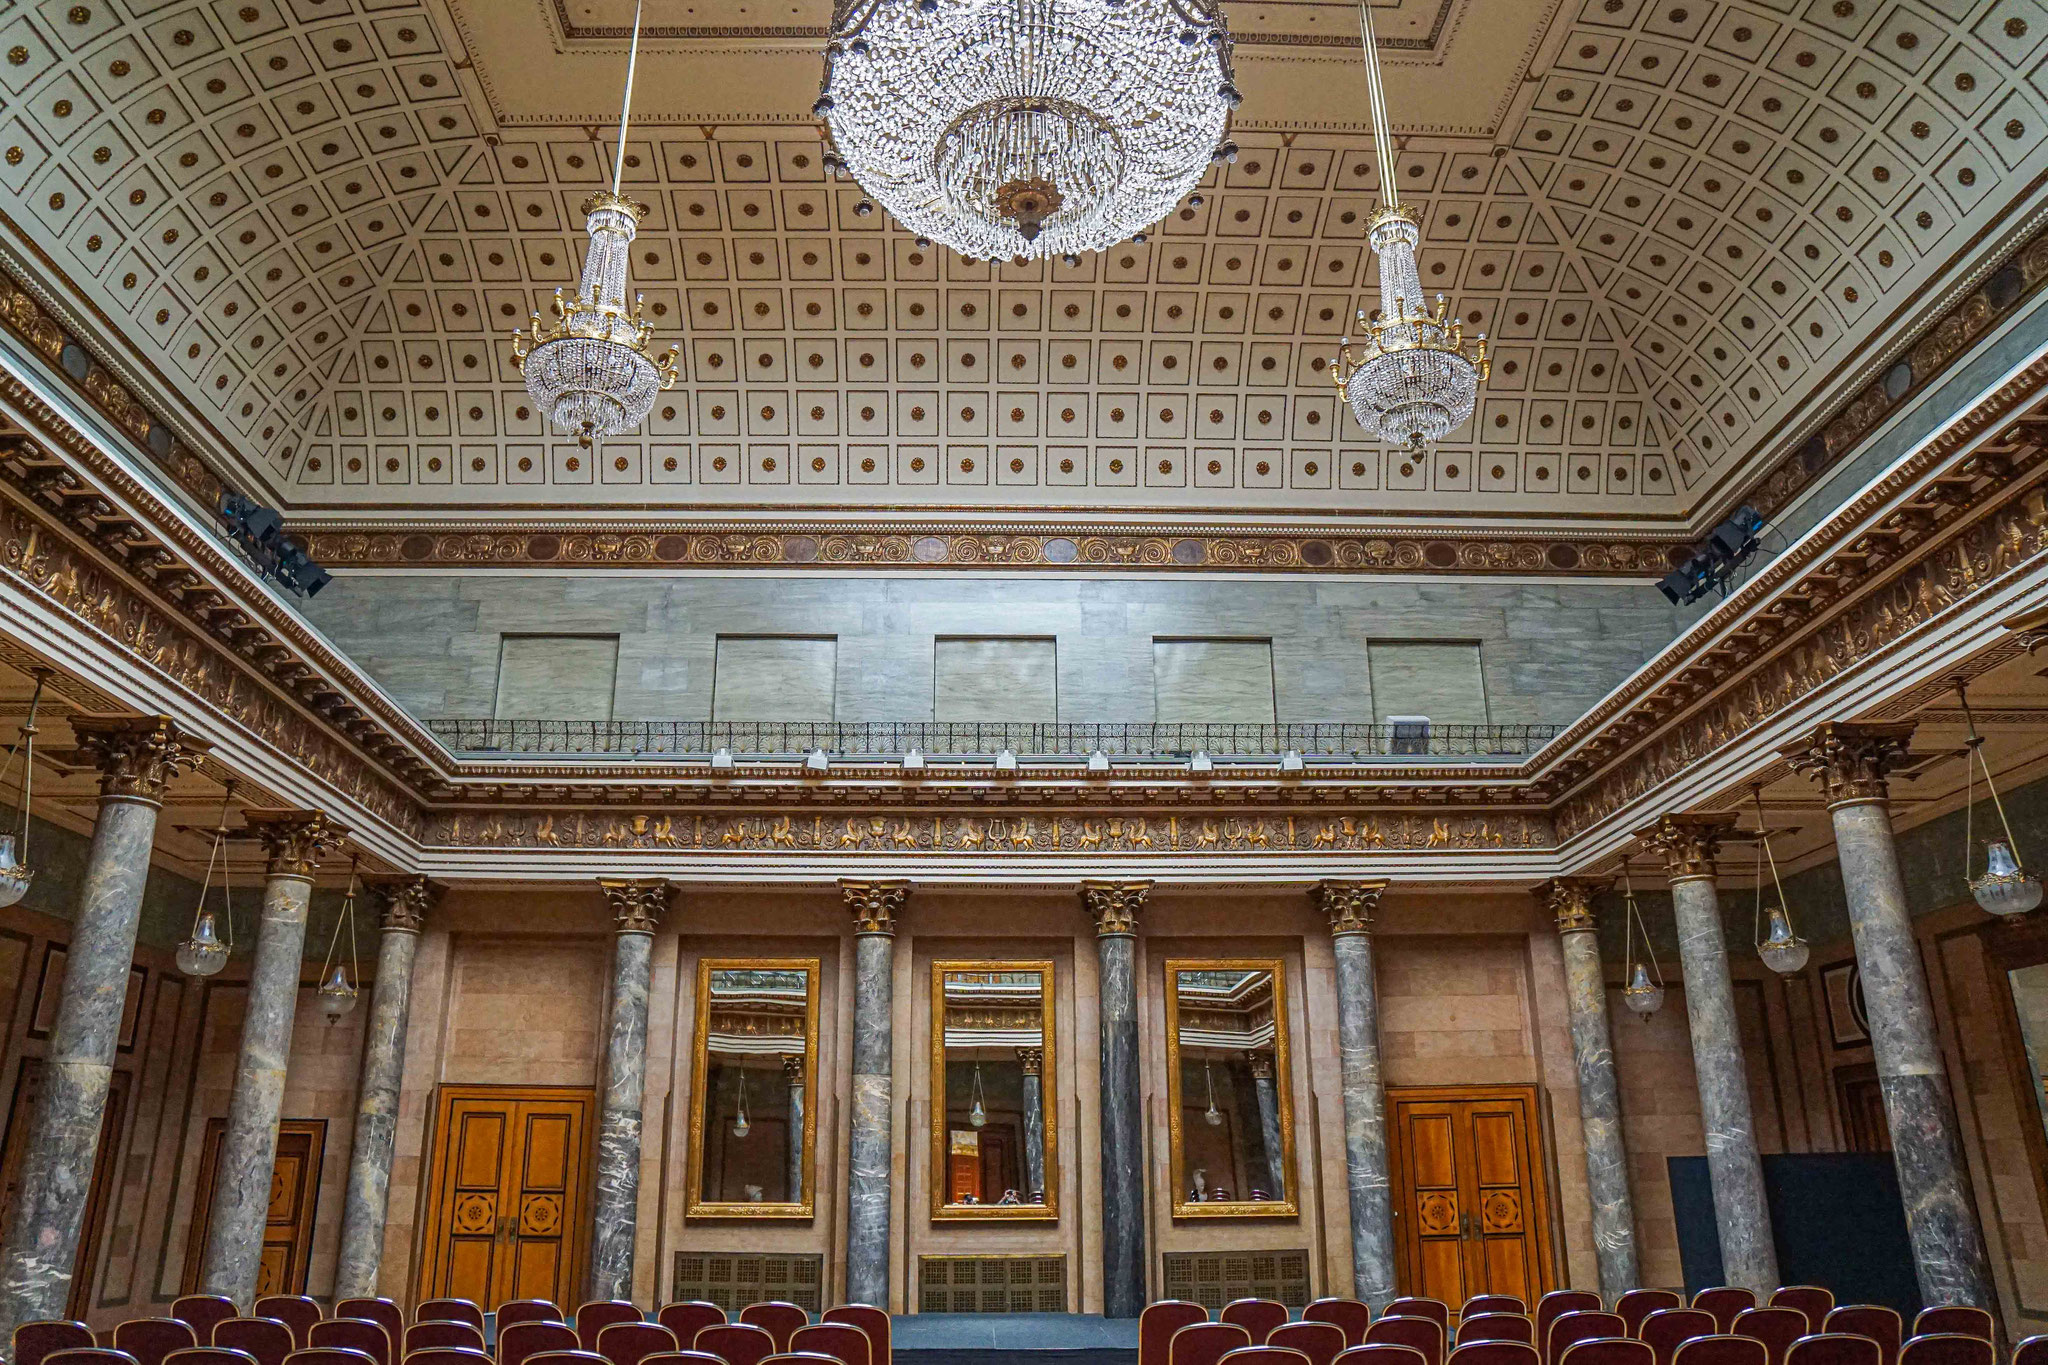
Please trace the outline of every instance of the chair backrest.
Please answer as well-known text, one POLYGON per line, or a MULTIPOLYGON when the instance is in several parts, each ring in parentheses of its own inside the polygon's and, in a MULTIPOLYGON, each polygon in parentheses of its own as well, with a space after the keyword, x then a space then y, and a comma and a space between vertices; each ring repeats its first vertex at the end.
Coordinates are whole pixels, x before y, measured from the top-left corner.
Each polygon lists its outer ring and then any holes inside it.
POLYGON ((644 1359, 641 1365, 724 1365, 722 1358, 708 1353, 687 1349, 671 1352, 659 1353, 644 1359))
POLYGON ((1424 1354, 1426 1365, 1443 1365, 1446 1342, 1444 1325, 1427 1316, 1384 1315, 1370 1325, 1366 1337, 1366 1344, 1393 1344, 1411 1347, 1424 1354))
POLYGON ((1312 1302, 1302 1313, 1302 1321, 1326 1322, 1338 1326, 1343 1333, 1347 1347, 1363 1344, 1365 1331, 1371 1322, 1369 1306, 1355 1298, 1327 1297, 1312 1302))
POLYGON ((1251 1345, 1249 1330, 1239 1324, 1200 1322, 1185 1326, 1176 1331, 1170 1339, 1168 1353, 1168 1365, 1216 1365, 1229 1352, 1251 1345))
POLYGON ((1507 1341, 1534 1345, 1534 1324, 1527 1315, 1521 1312, 1495 1311, 1462 1315, 1457 1329, 1456 1342, 1458 1346, 1481 1341, 1507 1341))
POLYGON ((809 1322, 808 1312, 796 1304, 780 1301, 767 1301, 748 1305, 740 1311, 739 1322, 762 1327, 773 1337, 777 1353, 789 1353, 791 1338, 795 1331, 809 1322))
POLYGON ((1905 1342, 1900 1352, 1899 1365, 1994 1365, 1995 1353, 1992 1343, 1984 1338, 1958 1333, 1934 1333, 1913 1336, 1905 1342))
POLYGON ((238 1315, 239 1310, 233 1300, 225 1296, 208 1294, 191 1294, 174 1299, 170 1315, 191 1324, 200 1344, 210 1343, 213 1325, 238 1315))
POLYGON ((10 1356, 15 1365, 41 1365, 44 1356, 60 1350, 89 1348, 96 1346, 96 1340, 90 1328, 75 1320, 48 1319, 25 1322, 15 1327, 10 1356))
POLYGON ((402 1365, 490 1365, 492 1359, 486 1352, 454 1347, 429 1347, 407 1355, 402 1365))
POLYGON ((726 1314, 718 1305, 703 1301, 676 1301, 664 1305, 658 1310, 656 1320, 676 1334, 681 1349, 688 1350, 698 1331, 705 1327, 727 1322, 726 1314))
POLYGON ((450 1319, 417 1321, 404 1331, 403 1352, 407 1357, 416 1350, 434 1348, 485 1349, 485 1340, 481 1330, 467 1323, 450 1319))
POLYGON ((1737 1315, 1734 1326, 1735 1334, 1754 1338, 1763 1342, 1768 1349, 1770 1365, 1781 1365, 1786 1351, 1793 1342, 1808 1333, 1809 1325, 1805 1314, 1802 1310, 1786 1306, 1747 1309, 1737 1315))
POLYGON ((1774 1290, 1769 1299, 1769 1306, 1795 1308, 1805 1313, 1809 1320, 1809 1333, 1820 1333, 1827 1313, 1834 1307, 1834 1296, 1832 1291, 1823 1287, 1807 1285, 1787 1285, 1774 1290))
POLYGON ((1527 1306, 1519 1296, 1496 1294, 1484 1294, 1468 1298, 1460 1310, 1460 1318, 1483 1313, 1527 1313, 1527 1306))
POLYGON ((1285 1305, 1272 1300, 1257 1298, 1241 1298, 1226 1304, 1219 1314, 1219 1321, 1243 1326, 1250 1334, 1254 1345, 1263 1344, 1272 1330, 1288 1321, 1289 1313, 1285 1305))
POLYGON ((277 1294, 258 1297, 253 1307, 251 1316, 272 1318, 286 1324, 292 1330, 294 1342, 301 1348, 309 1345, 308 1333, 312 1324, 322 1319, 325 1315, 318 1302, 309 1296, 277 1294))
POLYGON ((833 1365, 833 1358, 812 1353, 790 1351, 777 1353, 766 1358, 762 1365, 833 1365))
POLYGON ((609 1365, 598 1353, 578 1349, 542 1352, 528 1358, 531 1365, 609 1365))
POLYGON ((1226 1362, 1230 1365, 1307 1365, 1307 1357, 1295 1350, 1267 1345, 1255 1345, 1236 1349, 1226 1353, 1219 1365, 1226 1362))
POLYGON ((1822 1329, 1827 1333, 1848 1333, 1869 1337, 1879 1344, 1881 1355, 1880 1365, 1897 1365, 1904 1335, 1901 1314, 1887 1305, 1840 1305, 1827 1313, 1822 1329))
POLYGON ((1483 1339, 1458 1346, 1449 1357, 1450 1365, 1539 1365, 1539 1357, 1533 1345, 1522 1341, 1483 1339))
POLYGON ((1623 1318, 1629 1336, 1640 1338, 1643 1321, 1653 1312, 1665 1309, 1675 1309, 1684 1307, 1683 1297, 1678 1292, 1665 1289, 1635 1289, 1624 1292, 1615 1303, 1614 1311, 1623 1318))
POLYGON ((870 1340, 873 1365, 892 1365, 891 1319, 886 1310, 868 1304, 847 1304, 833 1307, 822 1315, 823 1321, 853 1325, 867 1334, 870 1340))
POLYGON ((1625 1337, 1598 1337, 1578 1341, 1565 1348, 1559 1359, 1559 1365, 1566 1361, 1573 1365, 1654 1365, 1655 1356, 1651 1348, 1642 1341, 1625 1337))
POLYGON ((313 1324, 309 1332, 309 1345, 315 1347, 339 1347, 359 1350, 371 1356, 380 1365, 393 1365, 395 1346, 383 1326, 369 1319, 336 1317, 313 1324))
POLYGON ((598 1335, 598 1352, 614 1365, 638 1365, 648 1355, 680 1349, 680 1344, 671 1330, 656 1323, 643 1321, 610 1323, 598 1335))
POLYGON ((134 1357, 139 1365, 161 1365, 165 1356, 175 1350, 192 1348, 199 1344, 192 1326, 181 1319, 150 1317, 123 1321, 114 1328, 112 1346, 134 1357))
POLYGON ((574 1329, 561 1322, 529 1320, 498 1328, 496 1345, 498 1365, 524 1365, 533 1357, 542 1353, 579 1350, 579 1339, 574 1329))
POLYGON ((396 1352, 402 1344, 405 1324, 403 1312, 394 1301, 383 1298, 350 1298, 336 1302, 334 1314, 335 1318, 352 1318, 374 1322, 384 1329, 392 1350, 396 1352))
POLYGON ((1395 1299, 1389 1303, 1382 1316, 1419 1316, 1435 1321, 1448 1335, 1450 1320, 1449 1306, 1443 1301, 1427 1297, 1408 1296, 1395 1299))
POLYGON ((1923 1308, 1915 1319, 1911 1335, 1956 1334, 1976 1336, 1988 1341, 1994 1340, 1992 1315, 1984 1308, 1968 1305, 1944 1305, 1923 1308))
POLYGON ((765 1329, 751 1324, 727 1323, 701 1328, 690 1348, 722 1357, 728 1365, 757 1365, 775 1352, 773 1337, 765 1329))
POLYGON ((215 1324, 210 1344, 245 1352, 255 1358, 259 1365, 280 1365, 296 1346, 290 1327, 274 1319, 254 1317, 237 1317, 215 1324))
POLYGON ((1137 1365, 1169 1365, 1168 1351, 1170 1340, 1181 1328, 1208 1321, 1207 1311, 1202 1305, 1187 1301, 1170 1299, 1150 1303, 1142 1309, 1139 1317, 1137 1365))
POLYGON ((871 1365, 872 1347, 866 1332, 850 1324, 821 1322, 804 1326, 791 1335, 791 1349, 793 1353, 809 1353, 827 1356, 837 1360, 843 1365, 871 1365))
POLYGON ((1347 1349, 1337 1357, 1336 1365, 1427 1365, 1424 1353, 1414 1347, 1390 1342, 1369 1342, 1347 1349))
POLYGON ((1692 1338, 1680 1345, 1674 1357, 1674 1365, 1766 1365, 1769 1349, 1757 1338, 1724 1333, 1692 1338))
POLYGON ((1755 1293, 1746 1287, 1720 1286, 1700 1290, 1693 1296, 1691 1307, 1711 1313, 1715 1318, 1718 1334, 1731 1334, 1736 1314, 1757 1306, 1755 1293))
POLYGON ((598 1336, 605 1327, 621 1322, 645 1321, 644 1316, 636 1305, 624 1300, 606 1300, 584 1303, 575 1310, 573 1325, 579 1338, 580 1349, 596 1353, 598 1336))
POLYGON ((564 1322, 564 1314, 560 1307, 550 1301, 537 1299, 511 1300, 500 1304, 495 1313, 495 1327, 500 1334, 509 1326, 531 1321, 564 1322))
POLYGON ((1332 1365, 1335 1359, 1348 1345, 1344 1330, 1334 1323, 1305 1319, 1283 1324, 1268 1333, 1267 1345, 1299 1352, 1308 1358, 1310 1365, 1332 1365))
POLYGON ((417 1306, 413 1315, 415 1324, 430 1321, 451 1321, 464 1323, 475 1328, 481 1333, 485 1325, 483 1311, 480 1305, 468 1299, 451 1297, 426 1300, 417 1306))
POLYGON ((2015 1346, 2012 1357, 2012 1365, 2048 1365, 2048 1335, 2034 1335, 2024 1339, 2015 1346))
POLYGON ((115 1348, 92 1346, 65 1348, 51 1352, 44 1357, 45 1365, 136 1365, 133 1357, 115 1348))
POLYGON ((333 1347, 303 1347, 286 1357, 287 1365, 367 1365, 372 1359, 365 1353, 351 1348, 333 1347))
MULTIPOLYGON (((1882 1353, 1879 1343, 1868 1337, 1847 1333, 1825 1332, 1807 1335, 1794 1342, 1786 1353, 1786 1365, 1880 1365, 1882 1353)), ((2015 1365, 2020 1365, 2016 1354, 2015 1365)))
POLYGON ((1601 1311, 1606 1306, 1597 1293, 1581 1290, 1562 1289, 1547 1292, 1539 1300, 1532 1315, 1535 1327, 1535 1342, 1543 1352, 1546 1365, 1553 1365, 1556 1357, 1549 1353, 1548 1343, 1550 1325, 1566 1312, 1601 1311))
POLYGON ((1617 1314, 1596 1310, 1575 1310, 1562 1313, 1552 1319, 1543 1346, 1544 1359, 1552 1365, 1561 1360, 1565 1351, 1577 1343, 1598 1338, 1625 1338, 1627 1334, 1624 1320, 1617 1314))
POLYGON ((165 1357, 165 1365, 254 1365, 253 1357, 247 1353, 230 1348, 203 1345, 176 1350, 165 1357))
POLYGON ((1657 1365, 1672 1365, 1678 1347, 1687 1340, 1713 1335, 1717 1332, 1717 1325, 1712 1315, 1704 1310, 1692 1308, 1670 1308, 1653 1311, 1644 1319, 1638 1337, 1651 1346, 1655 1353, 1657 1365))

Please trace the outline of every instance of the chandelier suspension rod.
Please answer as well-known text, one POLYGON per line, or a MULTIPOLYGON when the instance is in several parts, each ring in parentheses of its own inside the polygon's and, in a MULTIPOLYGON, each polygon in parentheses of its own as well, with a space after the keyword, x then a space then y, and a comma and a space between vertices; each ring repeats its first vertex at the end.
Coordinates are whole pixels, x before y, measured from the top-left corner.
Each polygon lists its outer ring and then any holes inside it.
POLYGON ((620 196, 631 102, 636 70, 644 0, 636 0, 631 42, 629 48, 629 59, 622 102, 618 154, 615 161, 612 191, 614 197, 620 196))
POLYGON ((1367 76, 1369 104, 1384 207, 1390 210, 1399 207, 1392 140, 1383 87, 1383 81, 1370 13, 1370 0, 1360 0, 1360 33, 1367 76))

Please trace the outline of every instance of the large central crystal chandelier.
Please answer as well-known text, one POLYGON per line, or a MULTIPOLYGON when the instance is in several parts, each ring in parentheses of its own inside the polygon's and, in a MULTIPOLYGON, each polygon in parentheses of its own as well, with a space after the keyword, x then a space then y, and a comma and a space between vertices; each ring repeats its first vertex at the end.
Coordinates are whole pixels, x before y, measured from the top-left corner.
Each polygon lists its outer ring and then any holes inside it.
POLYGON ((642 318, 642 297, 636 293, 629 308, 625 300, 630 246, 647 208, 620 193, 641 22, 641 6, 637 2, 611 191, 595 194, 582 205, 590 241, 576 296, 572 300, 556 289, 552 303, 553 318, 544 326, 539 312, 532 314, 531 333, 513 334, 513 361, 522 371, 529 394, 555 428, 573 434, 582 446, 638 427, 650 411, 656 392, 672 387, 677 379, 677 348, 672 346, 658 358, 649 352, 651 326, 642 318))
POLYGON ((908 229, 975 259, 1071 255, 1139 237, 1190 193, 1209 165, 1235 151, 1224 139, 1236 103, 1228 30, 1213 0, 837 0, 817 113, 826 121, 832 146, 827 166, 848 170, 867 193, 908 229))
POLYGON ((1433 313, 1426 306, 1416 256, 1420 234, 1418 218, 1399 204, 1393 145, 1368 0, 1360 0, 1360 25, 1383 206, 1370 222, 1369 241, 1379 266, 1381 308, 1371 315, 1361 308, 1356 317, 1369 328, 1354 353, 1352 337, 1343 338, 1331 373, 1362 427, 1373 437, 1417 449, 1442 439, 1472 417, 1478 386, 1489 373, 1484 333, 1478 335, 1476 353, 1467 355, 1460 321, 1449 318, 1447 301, 1439 293, 1433 313))

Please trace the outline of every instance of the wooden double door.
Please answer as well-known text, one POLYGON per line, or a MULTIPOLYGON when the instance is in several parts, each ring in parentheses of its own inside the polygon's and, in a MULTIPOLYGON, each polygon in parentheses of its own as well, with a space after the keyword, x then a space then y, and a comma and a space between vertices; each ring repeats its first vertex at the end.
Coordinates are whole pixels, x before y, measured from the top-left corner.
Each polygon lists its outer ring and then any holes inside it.
POLYGON ((1388 1088, 1389 1141, 1401 1293, 1440 1299, 1455 1308, 1471 1296, 1484 1293, 1517 1295, 1531 1305, 1552 1286, 1552 1261, 1545 1165, 1539 1138, 1537 1093, 1532 1086, 1388 1088))
POLYGON ((594 1092, 586 1087, 442 1086, 436 1110, 418 1298, 457 1297, 488 1305, 526 1298, 575 1303, 583 1292, 582 1263, 587 1251, 587 1198, 595 1108, 594 1092))

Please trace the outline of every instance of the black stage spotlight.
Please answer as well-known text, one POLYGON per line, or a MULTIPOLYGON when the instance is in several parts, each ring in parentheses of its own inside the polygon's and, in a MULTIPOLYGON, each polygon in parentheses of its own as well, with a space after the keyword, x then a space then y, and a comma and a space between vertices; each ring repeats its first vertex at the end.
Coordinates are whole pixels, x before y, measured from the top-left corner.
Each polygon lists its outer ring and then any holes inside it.
POLYGON ((227 491, 222 497, 217 513, 226 538, 241 551, 260 576, 301 597, 317 595, 331 580, 331 575, 308 556, 303 548, 285 534, 280 513, 243 495, 227 491))

